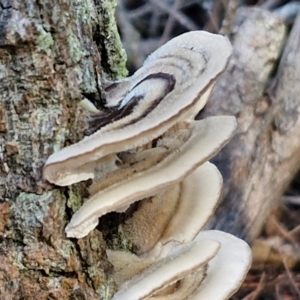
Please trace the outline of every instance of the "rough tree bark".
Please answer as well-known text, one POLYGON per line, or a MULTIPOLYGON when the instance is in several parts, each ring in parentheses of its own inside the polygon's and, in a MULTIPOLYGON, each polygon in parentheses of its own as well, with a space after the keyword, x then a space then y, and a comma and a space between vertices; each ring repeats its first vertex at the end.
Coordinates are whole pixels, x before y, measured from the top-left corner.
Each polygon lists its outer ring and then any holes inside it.
MULTIPOLYGON (((65 239, 64 228, 72 213, 80 204, 85 195, 84 183, 67 188, 51 186, 42 180, 41 169, 47 157, 54 151, 80 139, 87 125, 84 113, 76 106, 84 94, 100 94, 104 72, 111 78, 125 76, 124 57, 113 19, 114 0, 81 0, 34 1, 0 0, 0 145, 1 149, 0 204, 0 299, 110 299, 115 287, 111 277, 113 270, 106 257, 107 242, 114 243, 114 237, 103 224, 103 230, 94 230, 88 237, 79 240, 65 239), (104 241, 103 234, 109 239, 104 241)), ((241 9, 238 14, 230 31, 235 50, 227 71, 218 85, 203 115, 222 114, 233 114, 237 116, 240 126, 237 136, 215 161, 223 172, 225 180, 224 199, 211 226, 220 228, 251 240, 256 236, 267 216, 300 164, 299 138, 300 124, 298 119, 300 63, 298 39, 293 37, 299 35, 299 17, 294 27, 275 77, 267 91, 266 87, 275 65, 285 38, 285 26, 279 19, 261 10, 241 9)))
POLYGON ((112 294, 114 286, 110 279, 111 267, 105 257, 105 243, 99 231, 77 242, 65 238, 64 229, 69 214, 82 200, 82 188, 78 185, 69 189, 59 189, 44 182, 41 176, 42 167, 47 157, 54 151, 82 138, 85 122, 84 113, 77 108, 78 101, 82 100, 82 93, 100 93, 100 81, 104 69, 111 78, 122 77, 126 75, 124 54, 115 25, 114 16, 115 2, 110 0, 91 0, 79 1, 62 0, 52 1, 44 0, 34 1, 0 0, 0 140, 1 154, 0 201, 0 299, 108 299, 112 294))

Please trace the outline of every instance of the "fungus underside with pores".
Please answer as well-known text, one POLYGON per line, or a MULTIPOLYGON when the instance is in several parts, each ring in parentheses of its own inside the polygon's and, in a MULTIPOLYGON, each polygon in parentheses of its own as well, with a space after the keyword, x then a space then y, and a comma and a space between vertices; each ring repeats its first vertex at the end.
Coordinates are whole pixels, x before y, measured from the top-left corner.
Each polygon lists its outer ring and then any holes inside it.
POLYGON ((186 33, 173 39, 149 56, 142 68, 130 77, 111 84, 106 87, 107 112, 93 112, 91 127, 92 134, 82 140, 51 155, 44 166, 43 175, 49 182, 62 186, 93 178, 93 182, 89 189, 90 197, 74 215, 65 230, 68 237, 82 238, 97 226, 99 217, 113 211, 122 212, 135 202, 140 201, 139 207, 123 225, 136 249, 136 254, 109 250, 107 255, 115 268, 115 279, 120 287, 113 300, 156 299, 227 299, 241 284, 251 262, 250 250, 246 243, 228 234, 216 231, 200 231, 214 212, 221 194, 222 178, 217 168, 207 161, 213 156, 230 140, 236 129, 236 119, 230 116, 211 117, 200 121, 194 121, 194 117, 205 104, 216 81, 225 68, 231 53, 231 46, 227 38, 200 31, 186 33), (228 279, 227 267, 231 274, 228 279))

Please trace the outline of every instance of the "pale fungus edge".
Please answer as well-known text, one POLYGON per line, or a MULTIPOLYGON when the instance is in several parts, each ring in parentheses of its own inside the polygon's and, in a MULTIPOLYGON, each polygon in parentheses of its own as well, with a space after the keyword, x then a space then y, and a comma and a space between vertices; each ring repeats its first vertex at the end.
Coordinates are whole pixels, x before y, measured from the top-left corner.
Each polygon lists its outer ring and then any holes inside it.
MULTIPOLYGON (((43 170, 43 175, 48 181, 57 185, 69 185, 79 181, 86 180, 93 177, 93 170, 91 162, 111 153, 127 150, 146 143, 162 134, 180 120, 185 117, 187 113, 191 114, 191 109, 200 109, 205 105, 212 87, 219 76, 224 70, 226 66, 232 50, 228 39, 217 35, 210 34, 205 32, 198 31, 196 32, 183 34, 163 46, 153 53, 143 67, 138 71, 136 76, 146 68, 147 70, 149 64, 162 53, 169 54, 172 49, 171 45, 175 44, 177 51, 181 47, 189 48, 194 51, 201 51, 207 61, 207 67, 201 76, 195 80, 190 79, 192 82, 183 89, 177 84, 173 90, 165 96, 158 106, 159 108, 155 109, 145 117, 141 118, 137 122, 119 129, 115 129, 111 131, 104 128, 89 136, 78 143, 72 145, 52 154, 48 159, 43 170), (185 36, 193 36, 192 41, 185 36), (73 174, 77 171, 76 176, 73 174), (218 51, 221 47, 222 51, 218 51)), ((138 113, 142 116, 146 112, 142 111, 138 113)), ((175 80, 181 82, 182 78, 175 80)))
POLYGON ((137 174, 119 184, 101 191, 85 202, 81 208, 74 214, 70 222, 65 229, 68 237, 72 237, 81 238, 87 235, 91 230, 97 226, 99 217, 109 212, 114 211, 121 207, 128 205, 146 197, 151 196, 176 183, 181 181, 198 167, 213 156, 229 141, 236 129, 236 118, 228 116, 218 116, 191 123, 191 127, 192 131, 191 136, 182 146, 155 166, 139 174, 137 174))

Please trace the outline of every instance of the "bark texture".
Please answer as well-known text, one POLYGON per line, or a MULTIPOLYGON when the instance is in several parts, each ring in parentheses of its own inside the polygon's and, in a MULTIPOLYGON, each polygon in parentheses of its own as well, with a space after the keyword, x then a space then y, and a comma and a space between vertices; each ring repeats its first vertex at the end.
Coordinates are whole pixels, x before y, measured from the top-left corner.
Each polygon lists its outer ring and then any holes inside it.
MULTIPOLYGON (((0 0, 0 226, 0 299, 110 299, 116 289, 112 279, 113 269, 106 256, 107 241, 113 246, 115 237, 108 228, 112 226, 122 240, 123 248, 130 247, 112 216, 101 218, 99 227, 82 240, 65 239, 64 227, 85 196, 85 184, 78 184, 68 188, 58 188, 43 181, 41 174, 43 164, 51 153, 82 138, 87 125, 86 116, 77 106, 83 94, 100 95, 102 77, 116 78, 125 76, 124 53, 118 37, 114 20, 114 0, 80 0, 34 1, 0 0)), ((222 171, 225 183, 224 198, 210 227, 219 228, 245 238, 250 242, 258 233, 267 217, 300 165, 300 123, 299 119, 300 85, 300 51, 299 47, 300 19, 296 20, 278 67, 277 63, 285 40, 286 27, 282 21, 270 13, 260 9, 239 9, 230 33, 234 48, 234 54, 224 75, 214 90, 213 96, 201 117, 211 115, 236 115, 240 126, 235 138, 214 161, 222 171)))
POLYGON ((64 231, 68 215, 79 205, 84 195, 79 185, 70 189, 59 189, 44 182, 41 176, 42 167, 47 157, 54 151, 83 137, 83 131, 87 124, 83 112, 76 106, 82 98, 81 93, 100 94, 103 69, 112 79, 126 75, 124 54, 115 25, 114 16, 115 1, 78 1, 60 0, 56 1, 40 0, 19 1, 9 0, 0 0, 0 147, 1 151, 0 202, 0 299, 108 299, 113 291, 113 283, 109 281, 109 275, 112 269, 106 259, 105 246, 101 233, 97 231, 87 238, 77 242, 65 238, 64 231))
POLYGON ((201 116, 216 115, 236 115, 238 122, 238 130, 236 135, 225 148, 213 161, 219 168, 223 174, 225 184, 222 203, 218 208, 210 227, 221 229, 243 238, 250 242, 258 235, 271 212, 276 206, 283 193, 299 168, 300 164, 300 121, 299 117, 300 97, 300 46, 299 42, 300 30, 300 15, 296 20, 287 41, 285 24, 273 14, 257 8, 241 8, 237 14, 231 32, 230 37, 233 44, 234 52, 226 71, 215 87, 212 97, 201 116), (281 48, 285 46, 281 57, 281 48))

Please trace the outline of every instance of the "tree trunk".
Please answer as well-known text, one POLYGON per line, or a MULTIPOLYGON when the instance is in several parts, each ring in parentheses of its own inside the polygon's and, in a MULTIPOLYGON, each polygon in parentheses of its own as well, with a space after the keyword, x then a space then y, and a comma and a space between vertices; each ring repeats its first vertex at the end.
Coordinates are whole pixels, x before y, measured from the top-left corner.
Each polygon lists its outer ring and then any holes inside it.
MULTIPOLYGON (((101 81, 104 75, 112 79, 125 76, 124 53, 118 37, 113 15, 115 2, 111 0, 60 0, 56 1, 38 0, 19 1, 0 0, 0 136, 1 142, 0 215, 0 299, 110 299, 116 288, 112 279, 113 269, 106 256, 107 243, 114 244, 115 236, 108 227, 115 225, 111 217, 101 218, 100 227, 81 240, 65 239, 64 227, 85 196, 85 184, 79 184, 66 188, 58 188, 43 181, 41 173, 44 162, 51 153, 82 138, 87 127, 87 119, 84 112, 77 106, 83 94, 91 94, 99 98, 102 90, 101 81)), ((290 182, 300 163, 300 123, 298 118, 300 69, 299 44, 300 24, 299 17, 295 24, 275 75, 274 71, 285 37, 285 25, 272 14, 256 9, 240 9, 234 22, 230 36, 234 46, 234 54, 224 75, 214 90, 213 96, 202 116, 228 114, 237 116, 239 127, 236 137, 214 161, 223 173, 225 183, 224 198, 210 226, 231 232, 250 241, 258 234, 267 216, 273 208, 285 187, 290 182)))
POLYGON ((1 142, 0 215, 0 299, 109 299, 114 291, 113 282, 109 279, 112 268, 106 259, 105 244, 101 232, 95 231, 88 237, 79 241, 66 239, 64 229, 73 208, 81 204, 83 187, 79 185, 69 188, 58 188, 43 181, 41 174, 43 164, 51 153, 83 137, 83 132, 87 125, 85 114, 76 106, 82 98, 81 93, 99 94, 101 90, 101 78, 104 71, 112 78, 121 77, 126 75, 124 54, 115 25, 114 16, 115 2, 110 0, 68 1, 29 0, 25 1, 0 0, 0 136, 1 142))

